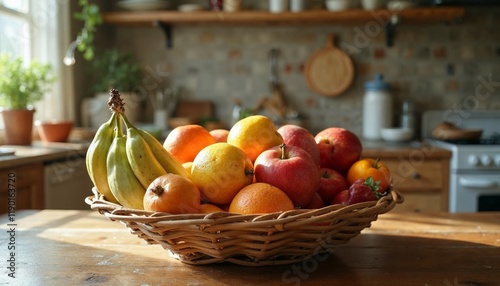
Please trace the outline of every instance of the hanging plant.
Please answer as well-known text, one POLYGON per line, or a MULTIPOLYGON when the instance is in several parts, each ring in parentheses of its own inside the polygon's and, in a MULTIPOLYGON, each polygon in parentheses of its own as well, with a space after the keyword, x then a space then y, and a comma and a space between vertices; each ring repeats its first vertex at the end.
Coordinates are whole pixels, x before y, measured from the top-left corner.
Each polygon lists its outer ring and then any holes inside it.
POLYGON ((79 0, 79 6, 82 7, 81 11, 74 14, 75 19, 83 21, 84 25, 77 38, 75 42, 77 50, 83 54, 84 59, 88 60, 92 60, 94 57, 94 45, 93 47, 94 35, 96 29, 102 22, 100 10, 97 4, 91 3, 87 0, 79 0))

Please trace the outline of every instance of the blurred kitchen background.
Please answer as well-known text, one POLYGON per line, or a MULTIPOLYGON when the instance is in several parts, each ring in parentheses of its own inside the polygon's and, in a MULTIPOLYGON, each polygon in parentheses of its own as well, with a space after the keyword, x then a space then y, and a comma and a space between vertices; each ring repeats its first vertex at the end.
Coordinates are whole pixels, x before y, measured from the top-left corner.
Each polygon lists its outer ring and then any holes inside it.
MULTIPOLYGON (((270 95, 270 73, 269 52, 271 48, 278 48, 278 77, 283 86, 283 92, 286 102, 293 106, 306 121, 307 126, 313 133, 332 125, 343 126, 361 135, 364 83, 372 79, 377 72, 383 74, 386 81, 392 85, 394 126, 398 125, 403 101, 412 100, 418 113, 433 109, 483 109, 500 110, 500 39, 498 32, 500 9, 496 7, 472 7, 466 9, 466 16, 461 23, 405 25, 397 25, 393 47, 386 46, 386 30, 376 22, 351 25, 323 24, 275 25, 250 24, 242 25, 211 24, 172 25, 172 47, 167 49, 165 35, 160 27, 137 27, 118 25, 103 25, 98 28, 96 56, 104 49, 116 47, 122 51, 132 53, 144 68, 146 81, 156 80, 160 88, 170 87, 175 90, 181 86, 183 99, 211 100, 215 108, 215 117, 230 126, 235 99, 240 100, 243 107, 253 108, 261 97, 270 95), (336 45, 350 54, 355 67, 355 78, 349 89, 339 96, 330 98, 319 95, 309 89, 303 75, 304 64, 310 55, 324 46, 329 34, 335 34, 336 45), (473 102, 470 98, 485 81, 492 82, 489 96, 473 102)), ((91 95, 87 61, 78 58, 74 67, 75 77, 75 94, 78 102, 91 95)), ((147 112, 140 112, 140 121, 153 122, 153 112, 149 110, 150 101, 145 100, 141 107, 147 112)), ((268 10, 268 1, 244 1, 247 9, 268 10)), ((207 1, 172 1, 172 7, 185 3, 197 3, 207 8, 207 1)), ((102 10, 119 9, 108 1, 101 1, 102 10)), ((314 9, 322 5, 324 1, 311 1, 307 7, 314 9)), ((75 0, 72 4, 72 9, 78 9, 75 0)), ((75 24, 73 30, 78 30, 75 24)))
MULTIPOLYGON (((270 49, 277 49, 277 79, 282 85, 282 94, 286 104, 299 113, 300 122, 314 133, 326 127, 335 125, 347 128, 362 135, 362 108, 366 82, 372 80, 376 74, 382 74, 391 87, 393 126, 400 126, 403 101, 412 101, 418 124, 420 114, 427 110, 439 109, 474 110, 500 110, 500 39, 497 28, 500 23, 500 6, 476 4, 466 7, 465 17, 444 23, 396 24, 392 47, 387 45, 386 28, 375 18, 361 23, 279 24, 217 24, 196 23, 171 25, 171 47, 167 47, 165 31, 158 25, 101 24, 97 26, 95 36, 95 57, 93 61, 84 60, 81 53, 75 51, 76 64, 68 67, 61 64, 65 49, 81 30, 83 23, 72 16, 81 10, 77 1, 57 1, 57 10, 65 14, 67 24, 59 28, 65 36, 61 38, 52 60, 56 59, 61 80, 66 86, 63 91, 55 89, 54 93, 64 93, 63 100, 45 99, 43 104, 47 106, 64 104, 63 112, 37 112, 37 118, 48 119, 55 114, 62 119, 74 120, 76 126, 95 127, 102 122, 99 109, 89 98, 96 97, 95 83, 103 74, 91 69, 91 64, 113 48, 131 55, 142 70, 141 78, 134 88, 137 94, 128 107, 134 110, 138 122, 154 123, 154 108, 157 103, 156 93, 171 89, 170 100, 190 100, 211 101, 213 114, 212 119, 230 128, 236 101, 245 109, 254 109, 264 97, 272 95, 271 88, 270 49), (320 96, 309 88, 304 77, 304 66, 309 57, 324 46, 329 35, 335 35, 335 45, 351 57, 355 70, 353 82, 346 91, 335 97, 320 96), (476 92, 487 82, 487 96, 475 97, 476 92)), ((163 1, 167 10, 177 10, 188 4, 196 4, 203 9, 209 9, 209 0, 163 1)), ((97 4, 102 12, 125 11, 123 1, 89 1, 97 4)), ((242 1, 242 9, 268 11, 270 7, 268 0, 242 1)), ((325 1, 304 1, 304 10, 325 9, 325 1)), ((168 117, 175 116, 173 109, 174 102, 168 117)), ((435 1, 422 1, 430 5, 435 1)), ((143 11, 130 11, 132 15, 143 11)), ((449 1, 460 4, 464 1, 449 1)))
MULTIPOLYGON (((110 115, 106 105, 108 88, 101 86, 103 80, 115 66, 102 61, 103 56, 118 52, 129 56, 132 64, 138 64, 138 74, 130 71, 124 74, 132 77, 124 81, 132 87, 122 88, 130 118, 139 126, 157 133, 161 140, 173 126, 197 122, 211 128, 230 128, 236 119, 252 112, 272 115, 277 105, 287 105, 286 121, 275 119, 278 124, 295 123, 305 126, 314 134, 327 127, 336 126, 347 128, 363 138, 363 119, 373 115, 370 124, 389 116, 389 127, 405 126, 412 117, 415 137, 395 138, 393 142, 363 140, 364 156, 376 156, 391 166, 395 176, 395 185, 407 198, 403 211, 465 211, 498 210, 500 205, 498 136, 500 123, 500 0, 464 0, 382 1, 384 6, 391 4, 421 6, 409 11, 414 21, 408 24, 402 16, 388 30, 379 14, 363 11, 362 5, 376 0, 351 1, 343 2, 357 7, 332 7, 351 10, 335 14, 344 20, 333 20, 331 14, 314 14, 329 19, 324 23, 307 23, 300 19, 306 14, 289 12, 292 3, 302 2, 304 10, 326 10, 329 3, 338 4, 344 0, 284 1, 290 5, 283 15, 288 19, 278 23, 249 19, 237 24, 240 11, 269 11, 278 0, 213 1, 205 0, 150 0, 88 1, 97 6, 105 21, 96 27, 94 42, 94 59, 86 60, 80 51, 74 50, 75 63, 68 66, 62 62, 72 63, 72 45, 82 30, 83 22, 74 17, 85 1, 53 0, 0 0, 0 51, 9 51, 28 59, 37 58, 54 66, 58 79, 53 88, 36 107, 35 120, 68 120, 74 123, 69 142, 60 144, 35 141, 31 146, 19 146, 8 150, 0 161, 1 171, 24 173, 26 208, 89 208, 81 199, 90 194, 91 185, 84 164, 85 151, 93 133, 110 115), (330 36, 335 40, 331 44, 349 57, 354 68, 352 83, 340 65, 329 65, 330 70, 348 83, 348 88, 333 96, 323 96, 310 88, 305 73, 308 60, 327 44, 330 36), (468 135, 480 128, 484 140, 468 142, 477 145, 477 149, 463 148, 461 144, 432 142, 432 146, 411 139, 430 139, 432 129, 445 119, 453 119, 468 135), (208 10, 212 5, 236 3, 236 11, 212 12, 222 19, 231 12, 232 22, 197 20, 207 15, 193 13, 193 10, 208 10), (368 92, 365 85, 378 77, 384 81, 374 86, 391 88, 375 90, 382 94, 372 106, 365 103, 368 92), (172 19, 189 19, 187 23, 168 23, 154 20, 166 16, 160 10, 168 10, 172 19), (456 10, 434 14, 433 6, 456 7, 462 12, 455 15, 456 10), (477 177, 464 177, 463 167, 477 177), (149 16, 140 25, 137 20, 144 13, 149 16), (424 156, 421 162, 416 159, 415 154, 424 156), (127 96, 127 88, 135 92, 127 96), (412 114, 403 114, 404 107, 412 114)), ((255 17, 271 17, 269 13, 258 13, 255 17)))

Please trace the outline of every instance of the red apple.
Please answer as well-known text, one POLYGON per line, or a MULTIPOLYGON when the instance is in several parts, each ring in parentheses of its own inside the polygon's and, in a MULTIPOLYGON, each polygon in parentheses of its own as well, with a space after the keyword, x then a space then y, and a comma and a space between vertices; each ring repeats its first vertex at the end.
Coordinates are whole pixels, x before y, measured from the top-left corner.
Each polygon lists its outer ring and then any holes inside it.
POLYGON ((313 135, 306 129, 297 125, 288 124, 282 126, 277 130, 283 138, 284 142, 287 146, 294 146, 299 147, 303 149, 309 153, 317 164, 320 165, 320 152, 313 135))
POLYGON ((348 205, 349 195, 349 190, 347 189, 345 190, 340 191, 342 192, 337 193, 333 200, 331 201, 331 205, 339 204, 344 205, 348 205))
POLYGON ((316 192, 311 200, 307 205, 302 208, 307 209, 317 209, 322 208, 326 205, 320 195, 316 192))
POLYGON ((350 168, 350 166, 360 159, 362 151, 362 145, 357 135, 346 129, 337 127, 330 127, 321 131, 315 136, 315 140, 319 148, 320 154, 320 162, 321 167, 331 168, 343 174, 350 168))
POLYGON ((344 190, 348 188, 348 186, 345 177, 340 174, 339 172, 329 168, 321 168, 321 182, 318 191, 318 193, 324 202, 331 202, 337 193, 344 190))
POLYGON ((264 182, 272 185, 280 189, 285 192, 296 206, 303 207, 310 202, 317 191, 320 183, 320 168, 314 161, 309 153, 299 147, 282 145, 273 147, 261 153, 254 162, 254 171, 256 182, 264 182))

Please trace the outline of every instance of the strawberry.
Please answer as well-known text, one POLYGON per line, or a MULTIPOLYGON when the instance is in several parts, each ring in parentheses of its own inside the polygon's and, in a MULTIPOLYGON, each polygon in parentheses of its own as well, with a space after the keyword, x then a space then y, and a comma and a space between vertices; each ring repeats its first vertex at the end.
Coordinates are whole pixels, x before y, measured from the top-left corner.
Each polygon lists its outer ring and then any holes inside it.
POLYGON ((361 202, 372 201, 376 200, 382 195, 378 193, 380 181, 374 181, 371 176, 365 179, 358 179, 349 187, 349 191, 347 203, 349 205, 361 202))

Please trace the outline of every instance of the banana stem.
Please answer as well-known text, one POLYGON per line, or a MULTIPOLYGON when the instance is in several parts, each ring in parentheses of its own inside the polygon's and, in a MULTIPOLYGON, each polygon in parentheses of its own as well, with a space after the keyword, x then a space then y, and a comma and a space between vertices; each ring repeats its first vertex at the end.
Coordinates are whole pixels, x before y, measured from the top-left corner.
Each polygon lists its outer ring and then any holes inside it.
POLYGON ((109 123, 111 126, 116 126, 116 123, 118 119, 117 117, 117 113, 115 113, 113 112, 111 117, 109 123))
POLYGON ((127 128, 135 128, 128 120, 128 119, 124 113, 121 113, 121 117, 125 123, 125 124, 127 128))
POLYGON ((115 127, 116 137, 122 137, 124 136, 123 131, 123 126, 122 128, 123 123, 122 122, 122 118, 121 113, 117 113, 115 112, 117 118, 115 127))

